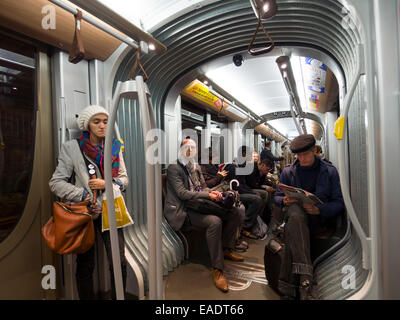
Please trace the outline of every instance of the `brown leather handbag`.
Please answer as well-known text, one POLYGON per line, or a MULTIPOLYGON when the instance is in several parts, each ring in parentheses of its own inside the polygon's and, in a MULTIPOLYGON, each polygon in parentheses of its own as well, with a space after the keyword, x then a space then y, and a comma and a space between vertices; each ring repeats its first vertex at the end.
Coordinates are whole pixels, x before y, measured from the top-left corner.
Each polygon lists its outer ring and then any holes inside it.
POLYGON ((86 201, 71 205, 61 202, 53 202, 53 215, 42 228, 42 236, 51 249, 59 254, 68 254, 72 253, 79 254, 86 252, 94 245, 95 235, 93 220, 88 208, 89 202, 86 201))

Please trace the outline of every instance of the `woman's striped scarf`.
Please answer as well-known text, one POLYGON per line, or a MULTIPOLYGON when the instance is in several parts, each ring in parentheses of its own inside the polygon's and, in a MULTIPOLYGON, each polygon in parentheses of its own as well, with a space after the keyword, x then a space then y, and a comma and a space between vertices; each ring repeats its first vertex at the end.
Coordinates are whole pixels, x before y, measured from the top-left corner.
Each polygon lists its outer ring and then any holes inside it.
MULTIPOLYGON (((90 138, 90 132, 84 131, 82 135, 79 139, 79 145, 81 149, 99 168, 104 178, 104 141, 100 144, 95 146, 91 143, 90 138)), ((120 161, 119 155, 121 148, 121 141, 114 138, 112 145, 112 177, 116 177, 118 176, 120 161)))

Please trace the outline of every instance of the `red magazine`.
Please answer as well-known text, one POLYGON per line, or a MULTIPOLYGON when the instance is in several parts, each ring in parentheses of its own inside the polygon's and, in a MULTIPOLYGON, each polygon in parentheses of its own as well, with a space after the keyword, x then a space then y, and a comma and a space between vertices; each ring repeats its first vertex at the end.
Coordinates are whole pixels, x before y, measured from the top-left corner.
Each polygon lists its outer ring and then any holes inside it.
POLYGON ((292 199, 297 199, 303 202, 311 203, 315 205, 316 204, 324 204, 324 202, 320 200, 317 196, 303 189, 290 186, 280 183, 279 182, 278 186, 283 193, 288 197, 292 199))

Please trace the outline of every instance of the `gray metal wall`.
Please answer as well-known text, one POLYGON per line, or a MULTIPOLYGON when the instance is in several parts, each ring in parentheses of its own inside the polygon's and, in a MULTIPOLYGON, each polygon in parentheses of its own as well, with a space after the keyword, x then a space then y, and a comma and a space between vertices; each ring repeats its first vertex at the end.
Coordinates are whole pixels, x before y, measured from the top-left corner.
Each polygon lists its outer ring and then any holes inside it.
POLYGON ((365 86, 363 81, 360 81, 355 93, 353 99, 350 109, 348 123, 349 147, 348 145, 349 159, 350 187, 354 208, 361 225, 368 237, 369 234, 368 197, 368 180, 367 161, 366 130, 366 113, 365 90, 365 86))

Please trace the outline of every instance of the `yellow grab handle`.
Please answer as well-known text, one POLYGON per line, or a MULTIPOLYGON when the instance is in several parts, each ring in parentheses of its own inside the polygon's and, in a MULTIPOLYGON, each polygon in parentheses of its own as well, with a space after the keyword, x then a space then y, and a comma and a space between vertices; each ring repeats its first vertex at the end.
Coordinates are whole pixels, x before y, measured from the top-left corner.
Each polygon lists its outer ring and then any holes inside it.
POLYGON ((343 140, 344 127, 345 123, 345 118, 343 117, 339 117, 335 123, 335 127, 334 132, 335 135, 337 140, 343 140))

